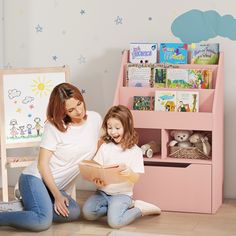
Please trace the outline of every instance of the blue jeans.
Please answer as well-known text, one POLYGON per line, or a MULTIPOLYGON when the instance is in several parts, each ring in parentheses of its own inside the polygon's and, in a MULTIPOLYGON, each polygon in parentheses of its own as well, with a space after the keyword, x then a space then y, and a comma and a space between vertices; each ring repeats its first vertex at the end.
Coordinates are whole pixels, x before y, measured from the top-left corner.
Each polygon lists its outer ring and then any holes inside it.
POLYGON ((120 228, 131 223, 137 218, 141 217, 141 213, 140 209, 133 207, 133 202, 132 198, 127 195, 122 194, 114 195, 108 195, 102 191, 98 190, 96 193, 88 198, 83 207, 83 212, 85 219, 90 220, 96 220, 103 216, 107 215, 107 220, 110 227, 115 228, 120 228))
POLYGON ((69 216, 65 217, 58 215, 54 212, 53 207, 54 199, 46 187, 43 181, 35 176, 29 175, 21 174, 19 181, 19 189, 21 194, 24 207, 24 211, 10 212, 0 212, 0 226, 9 226, 22 229, 33 231, 42 231, 47 229, 51 226, 52 222, 70 222, 78 219, 80 214, 80 208, 77 202, 68 195, 63 191, 60 192, 69 199, 69 206, 68 208, 69 212, 69 216))

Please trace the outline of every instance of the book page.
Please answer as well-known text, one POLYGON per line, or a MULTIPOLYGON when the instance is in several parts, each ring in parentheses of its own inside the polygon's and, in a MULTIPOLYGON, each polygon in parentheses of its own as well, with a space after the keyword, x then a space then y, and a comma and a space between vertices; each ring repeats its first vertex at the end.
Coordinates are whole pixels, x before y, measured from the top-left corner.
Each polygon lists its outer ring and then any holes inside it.
POLYGON ((114 165, 101 166, 101 165, 92 160, 90 161, 93 163, 88 163, 88 161, 82 161, 79 165, 81 176, 85 179, 91 182, 96 178, 101 179, 103 182, 104 180, 105 185, 110 184, 118 183, 123 182, 126 180, 126 177, 120 175, 120 171, 118 168, 119 165, 116 164, 114 165))

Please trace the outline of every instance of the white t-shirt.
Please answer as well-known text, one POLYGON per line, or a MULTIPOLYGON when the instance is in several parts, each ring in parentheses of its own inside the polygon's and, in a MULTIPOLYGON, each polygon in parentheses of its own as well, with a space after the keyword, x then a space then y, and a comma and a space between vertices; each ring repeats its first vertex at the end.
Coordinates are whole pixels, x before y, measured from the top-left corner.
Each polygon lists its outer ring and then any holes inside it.
MULTIPOLYGON (((129 149, 123 150, 120 145, 117 145, 111 142, 112 143, 106 143, 102 144, 97 153, 94 159, 94 160, 102 165, 119 164, 123 163, 127 165, 133 172, 138 173, 144 173, 144 168, 143 157, 141 148, 140 148, 136 145, 129 149)), ((116 184, 110 184, 100 188, 99 189, 105 192, 110 195, 123 194, 125 194, 131 196, 133 195, 133 190, 134 184, 129 181, 128 181, 120 183, 116 184)))
MULTIPOLYGON (((44 148, 53 152, 49 165, 56 184, 59 190, 65 190, 70 184, 79 174, 79 169, 78 165, 81 160, 90 159, 93 157, 96 151, 102 123, 102 118, 98 113, 91 111, 87 111, 87 120, 81 126, 76 126, 70 125, 66 132, 62 132, 58 130, 55 126, 48 122, 45 124, 44 131, 41 142, 40 147, 44 148)), ((37 160, 26 168, 23 172, 24 174, 32 175, 41 178, 37 165, 39 164, 37 160)))

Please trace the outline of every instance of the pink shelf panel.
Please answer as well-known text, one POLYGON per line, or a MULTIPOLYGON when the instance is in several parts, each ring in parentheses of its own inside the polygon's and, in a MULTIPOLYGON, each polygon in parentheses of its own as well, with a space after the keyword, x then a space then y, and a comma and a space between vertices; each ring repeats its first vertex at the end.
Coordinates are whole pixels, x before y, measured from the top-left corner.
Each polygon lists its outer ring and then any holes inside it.
POLYGON ((213 119, 213 114, 211 113, 205 113, 201 112, 195 113, 185 112, 166 112, 144 111, 140 111, 132 110, 132 115, 133 113, 135 127, 138 128, 162 129, 164 127, 167 129, 183 129, 192 130, 194 127, 194 130, 212 130, 213 126, 212 117, 213 119))

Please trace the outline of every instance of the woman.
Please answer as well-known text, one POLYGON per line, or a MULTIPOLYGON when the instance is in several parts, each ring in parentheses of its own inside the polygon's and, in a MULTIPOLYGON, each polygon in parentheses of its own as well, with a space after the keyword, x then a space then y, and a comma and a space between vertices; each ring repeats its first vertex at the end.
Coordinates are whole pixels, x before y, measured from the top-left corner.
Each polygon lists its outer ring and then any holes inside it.
POLYGON ((102 120, 98 113, 86 110, 85 102, 81 93, 75 86, 67 83, 63 83, 56 86, 51 93, 47 110, 47 121, 44 128, 44 133, 41 141, 38 161, 36 161, 24 170, 19 179, 19 189, 22 197, 23 211, 5 212, 0 212, 0 226, 9 226, 34 231, 40 231, 48 229, 53 222, 70 222, 78 219, 80 214, 80 208, 76 201, 72 199, 68 193, 72 188, 76 178, 79 173, 78 164, 81 160, 92 158, 96 152, 102 120))

